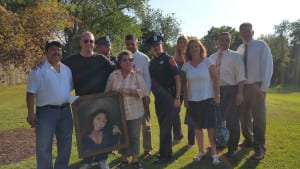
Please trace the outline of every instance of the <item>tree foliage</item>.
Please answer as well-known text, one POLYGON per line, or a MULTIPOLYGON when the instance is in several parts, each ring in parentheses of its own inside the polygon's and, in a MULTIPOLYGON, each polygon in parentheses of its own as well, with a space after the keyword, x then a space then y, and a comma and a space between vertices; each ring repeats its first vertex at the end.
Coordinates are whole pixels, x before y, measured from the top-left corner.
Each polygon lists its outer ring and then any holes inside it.
POLYGON ((3 6, 0 6, 0 27, 4 29, 0 29, 0 60, 1 64, 5 67, 7 65, 12 64, 16 67, 22 67, 26 70, 28 70, 43 58, 43 48, 46 40, 55 37, 59 37, 60 30, 67 26, 68 22, 72 22, 72 19, 66 14, 61 6, 56 2, 52 2, 37 2, 33 7, 31 3, 28 7, 17 9, 17 7, 12 8, 19 13, 14 13, 5 9, 3 6))
POLYGON ((274 69, 273 84, 279 84, 283 85, 292 83, 298 85, 300 84, 300 20, 293 22, 289 22, 288 20, 284 20, 278 25, 274 25, 276 39, 271 40, 267 40, 269 44, 272 51, 274 62, 274 69))
POLYGON ((141 29, 139 24, 138 26, 135 16, 136 11, 144 8, 145 0, 141 0, 137 1, 133 0, 87 0, 84 1, 80 0, 64 1, 63 3, 68 12, 70 16, 76 17, 78 20, 74 23, 73 27, 64 30, 66 42, 66 54, 74 53, 80 51, 79 44, 79 37, 81 32, 88 30, 94 33, 95 38, 108 35, 111 39, 113 44, 113 54, 118 52, 123 48, 124 38, 126 34, 131 33, 141 36, 141 29))
MULTIPOLYGON (((141 41, 144 42, 148 39, 147 38, 153 35, 160 35, 164 38, 164 42, 166 50, 168 53, 173 54, 175 50, 174 45, 176 41, 180 31, 180 25, 176 18, 175 19, 174 13, 172 14, 164 14, 162 10, 157 9, 153 9, 149 7, 146 7, 144 11, 142 13, 138 13, 138 15, 141 19, 142 33, 141 41)), ((149 46, 146 45, 148 44, 142 43, 140 47, 141 47, 141 50, 148 54, 150 57, 149 50, 149 46)))
POLYGON ((221 26, 220 28, 214 27, 213 27, 209 30, 207 35, 205 35, 202 39, 202 41, 207 50, 207 54, 208 56, 212 54, 217 51, 218 47, 217 48, 217 43, 218 35, 223 32, 229 32, 231 35, 231 42, 230 49, 235 50, 236 50, 239 45, 240 43, 241 45, 241 41, 238 37, 238 32, 233 28, 229 26, 221 26))

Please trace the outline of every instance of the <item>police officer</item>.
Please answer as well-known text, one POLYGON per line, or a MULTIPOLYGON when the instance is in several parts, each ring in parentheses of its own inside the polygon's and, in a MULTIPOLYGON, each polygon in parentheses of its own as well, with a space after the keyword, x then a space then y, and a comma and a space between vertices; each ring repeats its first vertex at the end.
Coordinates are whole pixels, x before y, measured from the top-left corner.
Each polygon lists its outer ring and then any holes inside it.
POLYGON ((166 163, 170 161, 172 156, 172 135, 171 128, 172 130, 173 121, 180 106, 180 93, 181 85, 180 81, 179 70, 173 57, 165 53, 163 47, 163 37, 155 35, 147 39, 147 42, 150 46, 151 52, 154 56, 150 62, 149 66, 149 70, 152 83, 151 89, 155 97, 155 106, 156 112, 158 119, 160 131, 160 143, 159 154, 158 158, 154 160, 154 164, 161 164, 166 163))
POLYGON ((95 41, 97 52, 98 53, 105 55, 109 60, 116 64, 117 62, 116 57, 112 56, 111 53, 111 44, 110 37, 108 36, 104 36, 99 38, 95 41))

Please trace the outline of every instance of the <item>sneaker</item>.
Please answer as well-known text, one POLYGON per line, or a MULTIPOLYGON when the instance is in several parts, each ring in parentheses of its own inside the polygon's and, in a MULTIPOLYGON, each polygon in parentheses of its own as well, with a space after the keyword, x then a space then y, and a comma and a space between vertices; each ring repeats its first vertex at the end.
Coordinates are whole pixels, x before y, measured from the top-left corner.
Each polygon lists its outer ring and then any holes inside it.
POLYGON ((216 155, 212 155, 212 163, 213 165, 217 165, 221 162, 220 161, 217 155, 215 154, 216 155))
POLYGON ((198 161, 196 162, 202 161, 200 160, 204 157, 204 153, 203 152, 199 152, 194 158, 194 161, 198 161))
POLYGON ((79 169, 88 169, 90 166, 90 164, 82 164, 79 169))
POLYGON ((108 164, 107 164, 106 160, 103 160, 99 162, 98 165, 100 168, 101 169, 110 169, 108 164))

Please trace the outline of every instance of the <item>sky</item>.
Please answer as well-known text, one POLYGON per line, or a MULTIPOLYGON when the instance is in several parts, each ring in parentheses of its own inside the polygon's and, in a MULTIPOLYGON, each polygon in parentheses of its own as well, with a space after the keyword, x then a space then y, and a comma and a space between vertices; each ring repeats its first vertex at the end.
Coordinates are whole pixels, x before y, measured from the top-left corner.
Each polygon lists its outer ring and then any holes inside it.
POLYGON ((149 5, 155 9, 161 9, 165 15, 175 13, 174 17, 180 22, 181 34, 189 36, 196 36, 200 38, 206 35, 208 31, 213 27, 229 26, 235 28, 238 32, 239 25, 244 22, 248 22, 252 23, 254 34, 254 38, 257 38, 261 36, 274 33, 274 26, 280 24, 283 20, 287 20, 290 22, 294 22, 300 19, 300 0, 252 0, 248 1, 242 0, 149 0, 149 5))

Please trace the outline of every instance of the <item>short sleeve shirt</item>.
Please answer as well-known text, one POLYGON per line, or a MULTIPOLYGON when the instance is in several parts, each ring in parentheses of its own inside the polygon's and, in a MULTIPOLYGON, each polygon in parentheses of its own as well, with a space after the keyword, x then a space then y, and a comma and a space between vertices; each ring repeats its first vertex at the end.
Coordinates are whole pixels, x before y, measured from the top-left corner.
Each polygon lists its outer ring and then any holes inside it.
POLYGON ((174 76, 179 75, 179 70, 176 64, 174 65, 170 59, 174 59, 171 56, 164 53, 159 56, 160 57, 155 57, 150 61, 149 70, 152 82, 152 87, 151 87, 154 94, 160 90, 160 88, 163 88, 170 92, 170 94, 174 97, 176 93, 176 87, 175 80, 174 76))
POLYGON ((50 65, 50 63, 46 60, 42 65, 42 66, 37 68, 30 72, 28 79, 27 87, 27 91, 28 93, 32 93, 36 95, 36 106, 53 105, 59 105, 70 102, 70 93, 73 88, 72 83, 72 77, 71 70, 65 65, 61 63, 60 66, 60 72, 57 72, 54 67, 50 65))
POLYGON ((89 57, 84 57, 79 54, 78 54, 70 56, 62 62, 69 66, 72 72, 74 87, 76 95, 80 95, 78 96, 102 92, 104 92, 109 75, 115 68, 115 64, 108 60, 104 55, 98 54, 94 54, 93 56, 89 57))
POLYGON ((209 68, 212 64, 213 66, 213 62, 210 58, 205 58, 204 60, 195 67, 190 64, 190 62, 186 62, 183 64, 182 71, 186 73, 186 77, 188 84, 188 100, 191 101, 202 101, 214 97, 213 83, 209 72, 209 68))

